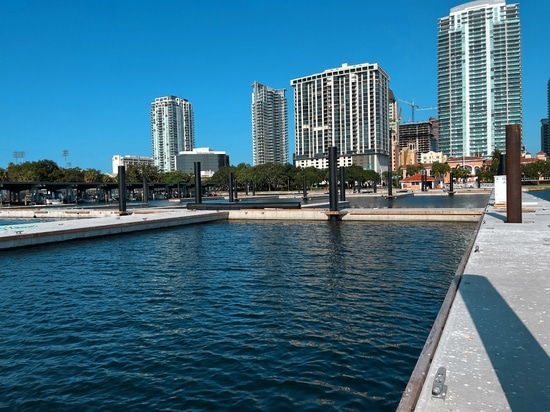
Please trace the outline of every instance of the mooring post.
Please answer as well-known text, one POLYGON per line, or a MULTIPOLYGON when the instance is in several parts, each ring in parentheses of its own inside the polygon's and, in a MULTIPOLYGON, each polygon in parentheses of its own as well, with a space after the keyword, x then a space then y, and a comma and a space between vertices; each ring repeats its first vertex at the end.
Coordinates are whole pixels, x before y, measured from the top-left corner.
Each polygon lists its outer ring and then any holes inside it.
POLYGON ((340 167, 340 201, 344 201, 346 200, 345 191, 345 169, 344 167, 340 167))
POLYGON ((506 195, 507 217, 507 223, 522 223, 521 165, 521 127, 518 123, 511 125, 506 125, 506 195))
POLYGON ((238 194, 237 185, 237 181, 236 176, 233 180, 234 190, 234 197, 235 201, 238 201, 238 194))
POLYGON ((329 201, 330 211, 334 212, 338 211, 338 199, 337 166, 337 149, 334 145, 329 148, 329 201))
POLYGON ((393 180, 391 168, 390 166, 388 169, 388 196, 389 198, 393 198, 393 189, 392 182, 393 180))
POLYGON ((143 177, 142 183, 143 197, 142 202, 145 204, 149 203, 148 202, 148 190, 147 181, 145 177, 143 177))
POLYGON ((126 196, 125 167, 124 165, 120 165, 119 167, 118 165, 118 180, 119 202, 119 210, 120 214, 126 214, 126 196))
POLYGON ((228 183, 229 197, 229 201, 230 203, 234 202, 233 187, 233 175, 230 171, 228 178, 228 183))
POLYGON ((452 170, 449 172, 450 176, 450 181, 449 192, 452 193, 454 192, 454 188, 453 175, 452 170))
POLYGON ((202 202, 202 193, 201 172, 201 163, 199 162, 194 162, 195 184, 195 203, 197 204, 201 204, 202 202))
POLYGON ((377 191, 377 180, 375 176, 373 179, 373 193, 375 193, 376 195, 377 191))
POLYGON ((303 194, 302 196, 303 200, 307 200, 307 181, 306 176, 303 176, 303 194))

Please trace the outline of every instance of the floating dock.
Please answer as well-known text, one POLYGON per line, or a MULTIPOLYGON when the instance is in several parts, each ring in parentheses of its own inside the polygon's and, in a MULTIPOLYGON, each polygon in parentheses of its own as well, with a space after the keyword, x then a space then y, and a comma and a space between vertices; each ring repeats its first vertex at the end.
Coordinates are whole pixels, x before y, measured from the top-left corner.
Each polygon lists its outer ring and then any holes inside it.
POLYGON ((278 208, 276 204, 269 204, 264 208, 229 210, 201 210, 182 208, 141 208, 122 214, 112 209, 43 208, 27 209, 0 208, 0 218, 29 218, 29 223, 0 226, 0 250, 39 245, 50 243, 126 233, 222 220, 275 220, 322 221, 333 220, 336 213, 337 220, 346 221, 360 221, 475 222, 479 220, 483 213, 483 209, 344 209, 332 213, 326 208, 278 208), (31 222, 33 217, 43 219, 56 219, 50 222, 31 222))

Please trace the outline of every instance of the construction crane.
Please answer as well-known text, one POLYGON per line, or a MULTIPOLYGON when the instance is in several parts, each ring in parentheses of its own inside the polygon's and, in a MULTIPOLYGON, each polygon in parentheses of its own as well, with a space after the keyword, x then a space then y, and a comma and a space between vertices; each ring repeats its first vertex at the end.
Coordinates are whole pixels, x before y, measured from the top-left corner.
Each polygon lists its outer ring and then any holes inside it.
POLYGON ((432 107, 422 108, 417 105, 416 105, 414 101, 412 102, 407 101, 398 99, 398 101, 406 104, 411 106, 412 114, 412 123, 416 122, 415 121, 415 108, 417 111, 428 110, 436 110, 439 108, 435 107, 432 107))

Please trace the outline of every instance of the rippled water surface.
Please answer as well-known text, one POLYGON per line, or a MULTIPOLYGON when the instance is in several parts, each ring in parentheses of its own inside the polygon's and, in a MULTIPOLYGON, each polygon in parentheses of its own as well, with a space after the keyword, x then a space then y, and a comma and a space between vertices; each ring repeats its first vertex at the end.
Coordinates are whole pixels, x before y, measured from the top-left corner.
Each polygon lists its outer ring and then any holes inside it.
POLYGON ((107 409, 276 411, 289 410, 395 410, 454 272, 476 227, 471 224, 395 224, 307 222, 220 222, 0 253, 0 363, 0 408, 19 410, 107 409))

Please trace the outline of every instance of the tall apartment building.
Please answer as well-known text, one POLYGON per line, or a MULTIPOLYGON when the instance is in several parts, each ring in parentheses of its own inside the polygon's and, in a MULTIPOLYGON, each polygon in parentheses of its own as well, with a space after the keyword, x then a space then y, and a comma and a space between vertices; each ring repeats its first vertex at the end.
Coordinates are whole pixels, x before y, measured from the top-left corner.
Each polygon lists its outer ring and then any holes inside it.
POLYGON ((450 15, 439 19, 438 28, 438 115, 440 122, 440 147, 444 154, 451 156, 489 156, 497 149, 505 152, 506 142, 506 124, 522 124, 522 79, 519 4, 506 4, 505 0, 477 0, 450 9, 450 15))
POLYGON ((274 89, 254 81, 252 85, 253 90, 252 97, 252 129, 253 151, 253 162, 254 166, 267 163, 284 164, 288 164, 288 126, 287 103, 285 95, 286 89, 274 89))
POLYGON ((548 114, 546 119, 541 119, 541 151, 545 152, 548 157, 550 154, 550 78, 547 85, 548 101, 548 114))
POLYGON ((307 167, 328 168, 328 147, 337 146, 339 166, 358 165, 368 170, 387 171, 391 147, 389 121, 390 104, 389 99, 389 75, 377 64, 364 63, 350 66, 346 64, 339 68, 325 70, 324 72, 290 80, 294 90, 295 149, 295 167, 307 167))
POLYGON ((390 139, 390 162, 389 167, 392 171, 396 170, 399 166, 399 135, 400 117, 398 104, 393 91, 389 88, 389 117, 390 139))
POLYGON ((163 96, 155 99, 150 108, 151 120, 151 131, 152 153, 155 165, 163 172, 170 172, 176 170, 176 163, 175 156, 182 151, 191 151, 194 147, 194 120, 191 102, 185 99, 173 96, 163 96))

